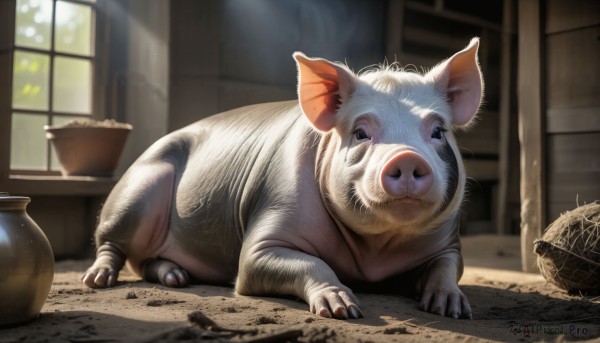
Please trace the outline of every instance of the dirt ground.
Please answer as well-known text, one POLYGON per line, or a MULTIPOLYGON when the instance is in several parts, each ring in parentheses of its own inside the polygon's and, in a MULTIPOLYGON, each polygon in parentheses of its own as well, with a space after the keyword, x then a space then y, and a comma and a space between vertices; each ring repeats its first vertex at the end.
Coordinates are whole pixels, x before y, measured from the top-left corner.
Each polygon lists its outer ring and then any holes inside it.
POLYGON ((463 239, 466 270, 460 284, 463 291, 470 300, 473 310, 473 320, 455 320, 418 311, 416 300, 400 296, 358 293, 365 318, 344 321, 317 317, 309 312, 306 303, 293 299, 235 296, 231 288, 200 285, 179 289, 172 289, 144 282, 130 273, 121 272, 118 286, 111 289, 92 290, 82 285, 79 279, 92 260, 58 261, 51 292, 39 318, 27 324, 12 328, 0 329, 0 342, 195 342, 199 341, 224 342, 430 342, 530 341, 600 340, 600 297, 570 296, 550 285, 540 275, 515 272, 519 267, 518 238, 502 238, 495 236, 476 236, 463 239))

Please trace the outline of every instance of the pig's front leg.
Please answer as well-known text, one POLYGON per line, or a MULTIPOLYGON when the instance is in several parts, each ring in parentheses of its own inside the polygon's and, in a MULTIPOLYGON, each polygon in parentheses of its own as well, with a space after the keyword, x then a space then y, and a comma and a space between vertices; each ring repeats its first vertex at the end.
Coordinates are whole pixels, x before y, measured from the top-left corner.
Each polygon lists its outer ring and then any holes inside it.
MULTIPOLYGON (((342 319, 354 319, 362 317, 357 298, 350 289, 341 283, 331 268, 323 261, 316 257, 288 247, 271 246, 260 249, 243 249, 240 261, 240 268, 236 285, 236 293, 243 295, 262 295, 269 294, 294 295, 305 300, 309 304, 311 312, 323 317, 342 319)), ((271 244, 269 241, 261 244, 271 244)))
POLYGON ((421 291, 420 309, 435 314, 444 315, 455 318, 472 318, 472 312, 468 300, 458 287, 458 281, 462 275, 463 267, 462 259, 458 251, 451 251, 432 260, 427 266, 422 276, 421 291))
POLYGON ((116 284, 119 272, 125 263, 126 257, 122 250, 115 243, 106 242, 98 247, 96 259, 92 266, 86 271, 82 277, 82 282, 91 288, 102 287, 112 287, 116 284))

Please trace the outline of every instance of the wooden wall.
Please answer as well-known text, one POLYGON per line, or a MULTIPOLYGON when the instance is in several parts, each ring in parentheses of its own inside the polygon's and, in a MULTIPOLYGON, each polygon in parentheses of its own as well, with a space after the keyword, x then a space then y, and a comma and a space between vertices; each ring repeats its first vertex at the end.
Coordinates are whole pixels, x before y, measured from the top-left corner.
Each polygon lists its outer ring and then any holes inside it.
MULTIPOLYGON (((129 137, 115 174, 117 179, 133 161, 155 141, 167 132, 169 70, 168 66, 169 50, 169 1, 157 0, 118 0, 114 1, 99 2, 98 10, 104 25, 99 26, 106 33, 105 40, 96 43, 102 46, 99 58, 106 67, 103 75, 97 75, 98 91, 107 97, 96 105, 106 110, 107 117, 132 123, 134 128, 129 137)), ((26 211, 46 234, 57 258, 76 258, 94 256, 92 237, 101 205, 116 181, 108 178, 73 177, 67 180, 52 176, 11 175, 10 182, 0 183, 0 189, 11 194, 32 197, 26 211)), ((15 24, 10 20, 0 19, 0 30, 15 24)), ((14 1, 0 1, 0 13, 9 4, 14 1)), ((0 52, 0 65, 11 65, 3 62, 7 55, 0 52)), ((7 163, 4 155, 0 153, 0 164, 7 163)), ((1 145, 6 137, 0 137, 1 145)), ((0 41, 0 50, 5 45, 0 41)), ((0 85, 3 91, 7 85, 0 85)), ((7 179, 9 175, 0 175, 7 179)))
POLYGON ((580 205, 600 199, 600 0, 547 0, 545 11, 546 22, 544 29, 545 37, 546 81, 545 86, 546 126, 547 210, 546 225, 556 219, 561 213, 580 205))
MULTIPOLYGON (((298 49, 309 55, 345 62, 356 71, 366 66, 397 61, 404 66, 413 65, 420 72, 438 63, 466 46, 473 36, 481 37, 480 58, 486 81, 485 103, 477 126, 468 133, 461 133, 459 139, 469 176, 476 181, 470 182, 469 199, 465 208, 465 233, 495 232, 500 224, 502 233, 518 233, 518 213, 513 210, 518 207, 518 189, 499 188, 499 168, 501 161, 509 175, 518 175, 518 164, 510 163, 508 138, 503 141, 507 148, 501 151, 500 121, 506 126, 506 135, 516 139, 515 111, 501 107, 501 95, 500 81, 503 44, 503 0, 488 1, 484 6, 477 2, 462 3, 453 1, 379 0, 373 1, 351 0, 296 0, 284 2, 277 0, 254 0, 251 5, 245 0, 172 0, 171 6, 170 89, 169 132, 214 113, 248 104, 296 98, 296 70, 291 54, 298 49), (501 195, 504 204, 502 213, 496 210, 501 195), (500 110, 505 111, 507 120, 501 119, 500 110)), ((516 35, 514 31, 508 33, 510 46, 516 35)), ((509 185, 509 179, 505 178, 503 186, 509 185)))
POLYGON ((95 245, 92 238, 101 206, 106 196, 77 196, 71 195, 67 196, 29 195, 32 201, 27 207, 27 212, 44 232, 52 247, 56 259, 91 257, 95 256, 95 245))
POLYGON ((296 99, 296 69, 292 56, 293 52, 299 50, 310 56, 317 56, 347 63, 357 70, 365 66, 383 62, 383 22, 385 1, 337 0, 292 0, 288 1, 270 0, 202 0, 171 0, 170 93, 169 132, 210 115, 230 109, 256 103, 296 99))
POLYGON ((115 174, 120 175, 153 143, 168 132, 169 98, 170 1, 156 0, 118 0, 106 2, 105 14, 109 21, 107 27, 109 38, 107 44, 107 54, 103 57, 108 60, 106 74, 107 116, 133 125, 133 129, 129 136, 115 174))
POLYGON ((463 48, 472 37, 480 37, 479 59, 485 82, 485 94, 476 125, 469 131, 456 133, 469 179, 467 187, 468 193, 463 209, 464 217, 460 233, 467 234, 492 233, 513 234, 519 233, 519 201, 518 182, 519 176, 515 79, 514 63, 516 59, 516 8, 514 0, 496 0, 483 2, 469 1, 436 1, 390 0, 387 13, 386 54, 388 61, 396 61, 405 66, 414 65, 418 71, 426 70, 463 48))
POLYGON ((600 2, 596 0, 519 0, 519 134, 521 149, 521 213, 522 227, 521 240, 524 271, 536 271, 536 256, 533 252, 533 242, 543 234, 544 229, 562 213, 584 204, 600 199, 600 7, 600 2))

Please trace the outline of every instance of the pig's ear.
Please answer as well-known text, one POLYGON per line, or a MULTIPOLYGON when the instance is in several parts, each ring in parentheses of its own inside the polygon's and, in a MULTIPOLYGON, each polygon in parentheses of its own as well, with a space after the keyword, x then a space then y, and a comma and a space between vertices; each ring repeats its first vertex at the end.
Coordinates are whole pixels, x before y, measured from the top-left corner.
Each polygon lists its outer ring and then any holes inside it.
POLYGON ((436 87, 442 94, 446 95, 451 106, 454 125, 461 126, 468 124, 474 118, 482 100, 483 90, 483 81, 478 61, 477 53, 479 45, 479 38, 473 38, 465 49, 455 54, 450 58, 438 65, 429 72, 426 76, 431 77, 436 87))
POLYGON ((341 103, 349 97, 353 91, 354 87, 354 76, 350 71, 343 67, 323 59, 309 58, 299 52, 295 52, 293 56, 297 64, 298 72, 298 95, 301 108, 303 112, 315 128, 321 131, 330 131, 335 125, 335 116, 341 103))

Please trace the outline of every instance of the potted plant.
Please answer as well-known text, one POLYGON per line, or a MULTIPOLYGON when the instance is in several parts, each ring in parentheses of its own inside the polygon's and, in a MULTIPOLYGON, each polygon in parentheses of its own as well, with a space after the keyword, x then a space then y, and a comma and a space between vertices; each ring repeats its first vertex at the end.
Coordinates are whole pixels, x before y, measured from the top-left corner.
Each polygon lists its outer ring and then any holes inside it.
POLYGON ((52 144, 62 167, 61 172, 63 176, 82 176, 111 177, 116 167, 129 133, 133 127, 129 124, 117 122, 113 119, 101 121, 86 119, 77 119, 60 126, 44 126, 47 138, 52 144))

